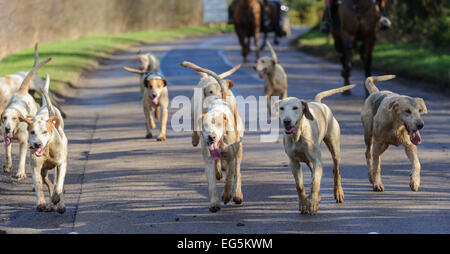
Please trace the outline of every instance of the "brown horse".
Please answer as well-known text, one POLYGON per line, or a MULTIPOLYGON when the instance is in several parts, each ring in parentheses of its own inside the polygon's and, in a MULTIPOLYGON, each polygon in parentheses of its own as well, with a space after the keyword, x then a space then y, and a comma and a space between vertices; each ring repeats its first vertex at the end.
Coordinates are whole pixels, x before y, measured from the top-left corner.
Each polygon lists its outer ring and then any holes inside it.
MULTIPOLYGON (((362 42, 359 51, 361 59, 363 62, 366 78, 372 76, 372 55, 376 39, 376 33, 381 15, 379 5, 372 0, 334 0, 332 8, 336 8, 332 13, 334 13, 331 31, 335 42, 335 47, 340 55, 340 59, 343 66, 341 74, 344 79, 344 85, 350 85, 349 78, 351 74, 351 69, 352 49, 355 48, 358 41, 362 42)), ((368 92, 365 88, 366 96, 368 96, 368 92)), ((343 95, 350 95, 349 91, 343 95)))
POLYGON ((254 37, 256 48, 256 59, 260 58, 259 41, 260 30, 261 20, 261 6, 259 0, 236 0, 233 6, 233 20, 235 28, 236 33, 239 39, 240 44, 242 49, 242 55, 245 63, 249 62, 247 56, 250 51, 250 41, 251 37, 254 37))
POLYGON ((286 32, 283 31, 281 25, 280 26, 281 12, 280 3, 276 2, 267 1, 264 5, 264 10, 265 20, 263 19, 261 26, 261 31, 263 34, 263 39, 262 44, 260 49, 262 50, 266 47, 267 35, 269 32, 274 32, 274 44, 277 45, 279 44, 278 38, 286 35, 286 32))

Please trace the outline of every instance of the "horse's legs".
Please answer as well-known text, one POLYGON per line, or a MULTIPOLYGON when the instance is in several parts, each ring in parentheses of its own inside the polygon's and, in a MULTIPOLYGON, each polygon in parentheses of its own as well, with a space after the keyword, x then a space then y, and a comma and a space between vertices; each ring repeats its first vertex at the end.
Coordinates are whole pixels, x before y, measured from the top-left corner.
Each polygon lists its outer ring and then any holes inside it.
MULTIPOLYGON (((352 64, 351 62, 352 58, 352 54, 353 42, 350 38, 349 36, 343 36, 343 57, 341 60, 343 65, 343 69, 341 74, 344 79, 344 85, 350 85, 349 78, 351 75, 351 70, 352 64)), ((343 95, 350 95, 352 91, 348 90, 343 92, 343 95)))
POLYGON ((274 43, 275 45, 279 45, 279 42, 277 33, 275 31, 274 36, 274 43))
MULTIPOLYGON (((341 72, 341 76, 345 77, 344 76, 346 63, 345 52, 345 45, 342 38, 339 36, 334 35, 333 37, 335 42, 334 44, 335 48, 339 55, 339 58, 343 67, 343 69, 341 72)), ((343 95, 347 95, 349 94, 344 92, 343 95)))
POLYGON ((248 61, 248 55, 250 51, 250 37, 244 36, 243 39, 244 42, 243 51, 244 62, 247 63, 248 61))
POLYGON ((263 32, 263 39, 262 44, 260 48, 261 52, 262 51, 265 49, 267 38, 267 32, 263 32))
MULTIPOLYGON (((363 44, 360 52, 361 58, 363 61, 365 72, 365 78, 372 76, 372 54, 374 46, 374 35, 365 37, 366 38, 363 42, 363 44)), ((367 98, 369 94, 366 88, 365 89, 365 97, 367 98)))
POLYGON ((351 61, 352 57, 352 53, 353 43, 350 38, 346 37, 344 39, 343 47, 344 45, 343 64, 343 71, 342 75, 344 79, 344 84, 346 85, 350 85, 349 78, 351 75, 351 69, 352 65, 351 61))
POLYGON ((259 41, 259 37, 260 33, 259 29, 256 29, 255 32, 254 38, 256 49, 256 59, 259 59, 260 57, 259 41))
MULTIPOLYGON (((335 44, 335 48, 339 54, 340 56, 340 60, 343 67, 342 72, 341 70, 341 75, 344 79, 344 85, 348 85, 350 84, 349 79, 351 71, 351 65, 352 51, 353 41, 348 37, 350 36, 338 36, 334 35, 335 44)), ((344 95, 349 95, 352 93, 348 90, 341 93, 344 95)))
POLYGON ((245 35, 240 29, 236 29, 237 37, 238 35, 239 42, 241 46, 241 53, 245 64, 246 63, 248 62, 247 55, 249 50, 247 49, 248 47, 248 39, 245 35))

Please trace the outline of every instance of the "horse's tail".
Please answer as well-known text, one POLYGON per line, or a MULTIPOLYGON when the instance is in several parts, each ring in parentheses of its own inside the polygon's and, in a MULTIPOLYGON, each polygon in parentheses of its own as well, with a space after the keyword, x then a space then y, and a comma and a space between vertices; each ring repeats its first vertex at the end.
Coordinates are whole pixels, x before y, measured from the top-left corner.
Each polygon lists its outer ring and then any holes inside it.
POLYGON ((322 92, 321 92, 315 96, 315 102, 321 103, 321 100, 326 97, 337 93, 343 92, 347 90, 351 89, 356 86, 353 84, 351 85, 349 85, 334 89, 329 90, 322 92))
POLYGON ((379 90, 375 85, 375 82, 386 81, 392 79, 396 77, 395 75, 385 75, 381 76, 378 76, 368 77, 365 82, 365 86, 369 93, 370 94, 380 91, 379 90))

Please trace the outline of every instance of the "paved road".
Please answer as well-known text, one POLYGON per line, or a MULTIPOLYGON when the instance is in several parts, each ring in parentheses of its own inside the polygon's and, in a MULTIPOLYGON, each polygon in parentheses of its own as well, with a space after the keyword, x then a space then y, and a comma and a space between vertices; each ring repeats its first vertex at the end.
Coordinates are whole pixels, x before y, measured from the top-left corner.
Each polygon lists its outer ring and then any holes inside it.
MULTIPOLYGON (((65 106, 67 112, 66 133, 70 141, 69 169, 65 185, 67 210, 65 214, 35 212, 35 197, 32 191, 31 170, 27 169, 28 178, 19 183, 4 172, 0 173, 0 229, 10 233, 283 233, 450 233, 450 162, 449 158, 450 138, 450 101, 445 97, 410 88, 411 82, 399 80, 378 84, 380 88, 424 98, 430 113, 424 117, 426 127, 422 132, 423 143, 418 147, 422 166, 422 183, 419 193, 409 190, 409 172, 411 167, 402 148, 391 147, 383 158, 383 181, 386 191, 382 193, 373 192, 368 181, 364 155, 363 133, 359 115, 363 103, 362 72, 355 69, 352 79, 358 85, 350 97, 335 95, 324 100, 334 112, 342 128, 342 183, 346 200, 342 205, 334 202, 332 191, 332 162, 328 151, 323 147, 324 174, 321 187, 322 199, 317 216, 303 216, 299 214, 297 196, 294 183, 281 142, 259 143, 261 131, 246 132, 244 139, 244 156, 242 168, 244 201, 242 205, 227 204, 216 214, 208 212, 208 190, 200 150, 190 145, 190 132, 175 132, 169 125, 167 142, 144 139, 145 129, 138 85, 138 77, 122 70, 121 66, 136 66, 135 47, 117 54, 80 80, 81 89, 73 90, 65 106)), ((169 81, 170 98, 182 95, 190 97, 199 78, 194 71, 177 66, 181 61, 188 60, 220 73, 241 60, 235 34, 224 34, 142 46, 141 50, 154 52, 161 60, 162 70, 169 81)), ((297 51, 289 46, 289 40, 285 39, 275 48, 288 75, 289 95, 311 100, 317 92, 341 86, 340 66, 297 51)), ((235 83, 234 92, 245 97, 263 95, 262 83, 252 69, 245 66, 231 77, 235 83)), ((304 165, 305 182, 309 192, 310 174, 304 165)), ((171 108, 169 117, 178 109, 171 108)), ((223 186, 222 181, 218 186, 221 193, 223 186)))

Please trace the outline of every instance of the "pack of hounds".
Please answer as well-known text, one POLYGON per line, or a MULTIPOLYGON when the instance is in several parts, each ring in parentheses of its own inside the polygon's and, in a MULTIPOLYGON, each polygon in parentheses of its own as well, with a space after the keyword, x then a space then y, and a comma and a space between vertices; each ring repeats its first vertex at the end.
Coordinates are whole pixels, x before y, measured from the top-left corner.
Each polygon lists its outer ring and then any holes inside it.
MULTIPOLYGON (((20 143, 20 156, 17 179, 25 178, 25 161, 28 148, 31 152, 32 173, 38 211, 50 211, 65 212, 63 184, 67 169, 68 140, 65 134, 62 110, 49 96, 50 77, 47 73, 45 82, 37 76, 37 70, 52 59, 50 58, 40 62, 36 43, 34 67, 30 72, 10 75, 0 78, 1 115, 6 155, 5 172, 11 172, 11 141, 16 140, 20 143), (42 96, 42 105, 38 110, 34 97, 30 95, 30 88, 38 91, 42 96), (46 205, 42 187, 42 181, 48 186, 50 205, 46 205), (50 179, 48 171, 54 169, 53 183, 50 179)), ((322 102, 323 98, 352 89, 356 85, 349 85, 318 93, 313 102, 287 96, 287 76, 269 42, 269 48, 273 57, 262 56, 253 67, 264 80, 264 93, 267 97, 269 115, 278 116, 283 129, 283 144, 295 182, 298 195, 300 214, 317 214, 321 198, 320 189, 323 168, 320 146, 325 143, 333 159, 334 197, 337 203, 344 202, 344 193, 341 185, 340 164, 340 127, 330 108, 322 102), (310 193, 306 195, 300 163, 304 163, 310 168, 312 179, 310 193), (272 103, 271 96, 280 96, 280 100, 272 103)), ((204 161, 209 193, 209 212, 219 212, 222 201, 225 205, 232 200, 237 204, 242 204, 243 198, 241 176, 241 163, 243 159, 243 148, 244 124, 237 110, 236 99, 232 91, 235 85, 233 81, 227 78, 239 69, 239 64, 221 75, 186 61, 179 64, 197 72, 201 77, 195 89, 203 92, 192 97, 191 117, 194 127, 191 144, 195 147, 201 144, 201 153, 204 161), (220 200, 216 185, 218 181, 225 177, 225 186, 220 200), (201 112, 194 111, 200 106, 201 112)), ((410 177, 410 187, 412 191, 418 191, 420 184, 420 164, 417 153, 417 147, 421 142, 420 130, 425 127, 420 115, 428 113, 423 99, 397 94, 390 91, 379 91, 374 83, 393 79, 393 75, 366 78, 365 86, 369 93, 361 112, 361 121, 363 126, 366 149, 365 156, 368 169, 368 178, 375 191, 385 191, 381 178, 381 157, 389 145, 404 146, 406 154, 412 165, 410 177)), ((146 138, 153 138, 152 130, 156 128, 155 120, 161 119, 160 133, 156 141, 165 141, 169 102, 168 83, 166 79, 159 71, 159 60, 151 53, 143 54, 139 51, 137 55, 139 69, 123 67, 127 71, 141 75, 139 83, 143 109, 146 121, 146 138)))

